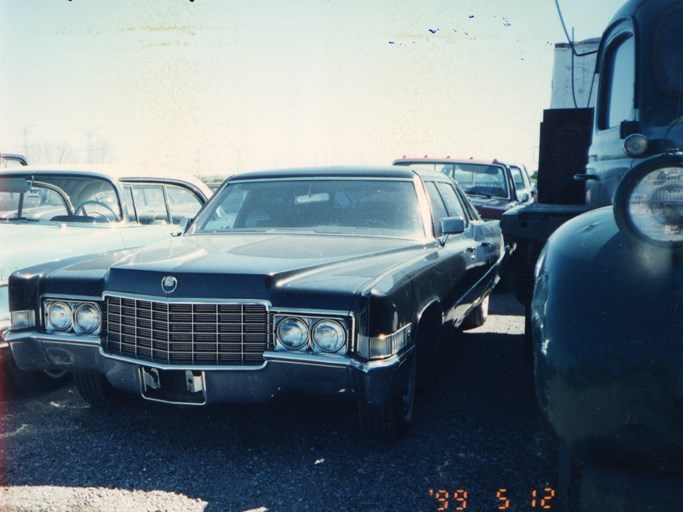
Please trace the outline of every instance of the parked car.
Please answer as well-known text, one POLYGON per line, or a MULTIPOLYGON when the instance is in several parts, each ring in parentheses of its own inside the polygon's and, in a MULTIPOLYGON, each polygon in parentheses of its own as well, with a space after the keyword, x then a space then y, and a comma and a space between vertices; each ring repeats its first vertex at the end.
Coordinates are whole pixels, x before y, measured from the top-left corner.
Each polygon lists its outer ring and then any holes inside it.
POLYGON ((134 251, 113 252, 97 258, 84 258, 63 267, 50 263, 14 273, 10 278, 12 328, 8 338, 19 368, 73 371, 79 394, 92 405, 106 405, 122 391, 160 402, 199 405, 226 402, 266 402, 294 394, 356 399, 362 429, 373 438, 395 438, 405 433, 412 420, 416 362, 427 362, 439 340, 458 326, 479 326, 486 320, 489 296, 496 280, 504 249, 498 222, 483 222, 455 182, 443 174, 389 166, 378 168, 318 168, 245 173, 229 178, 181 236, 134 251))
POLYGON ((0 310, 0 359, 7 363, 3 366, 24 387, 49 387, 59 382, 63 372, 19 372, 7 356, 7 343, 2 340, 4 331, 9 327, 8 280, 10 273, 16 269, 44 262, 59 260, 79 255, 135 247, 170 237, 170 233, 179 231, 180 219, 193 217, 210 196, 210 190, 198 179, 165 177, 160 173, 113 167, 22 167, 0 169, 0 310))
POLYGON ((469 159, 462 160, 447 158, 404 158, 394 160, 393 165, 401 165, 433 170, 441 172, 453 178, 463 189, 484 219, 500 219, 503 213, 514 206, 533 201, 533 187, 528 173, 525 166, 504 163, 496 160, 486 162, 469 159))

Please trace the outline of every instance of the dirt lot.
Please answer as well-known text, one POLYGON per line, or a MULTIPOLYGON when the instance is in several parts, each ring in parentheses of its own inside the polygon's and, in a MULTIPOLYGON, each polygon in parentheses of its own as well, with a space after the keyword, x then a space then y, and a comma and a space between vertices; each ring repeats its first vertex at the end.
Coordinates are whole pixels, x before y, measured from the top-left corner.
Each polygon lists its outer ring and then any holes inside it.
POLYGON ((361 438, 356 430, 354 405, 340 402, 297 400, 270 406, 239 406, 204 408, 176 408, 135 400, 124 407, 101 411, 88 408, 71 385, 43 395, 6 391, 2 406, 0 510, 7 511, 280 511, 412 511, 457 510, 492 511, 502 509, 522 511, 542 509, 540 501, 554 509, 548 488, 555 484, 555 443, 536 407, 531 366, 522 356, 523 311, 512 295, 495 294, 491 306, 491 316, 484 327, 454 337, 439 359, 432 384, 418 391, 415 425, 407 438, 395 443, 378 443, 361 438))

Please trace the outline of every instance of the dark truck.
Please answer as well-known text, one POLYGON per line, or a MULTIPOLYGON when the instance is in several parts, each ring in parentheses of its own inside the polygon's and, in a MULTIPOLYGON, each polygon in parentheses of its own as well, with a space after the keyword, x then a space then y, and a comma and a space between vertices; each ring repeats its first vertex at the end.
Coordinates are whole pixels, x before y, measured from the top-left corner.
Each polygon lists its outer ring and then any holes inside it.
MULTIPOLYGON (((593 83, 596 95, 593 108, 569 113, 570 122, 542 128, 541 156, 546 149, 556 162, 563 163, 562 153, 571 142, 585 142, 586 152, 577 151, 567 158, 576 167, 577 181, 562 181, 572 168, 539 167, 539 202, 504 214, 501 225, 505 235, 517 241, 518 296, 526 305, 532 342, 538 403, 559 439, 558 496, 563 510, 629 511, 634 510, 681 510, 683 499, 683 151, 683 3, 679 0, 630 0, 616 14, 600 40, 593 83), (582 204, 548 203, 545 191, 570 203, 579 198, 582 204), (552 138, 552 130, 566 137, 552 138)), ((547 112, 544 123, 553 118, 567 113, 547 112)))

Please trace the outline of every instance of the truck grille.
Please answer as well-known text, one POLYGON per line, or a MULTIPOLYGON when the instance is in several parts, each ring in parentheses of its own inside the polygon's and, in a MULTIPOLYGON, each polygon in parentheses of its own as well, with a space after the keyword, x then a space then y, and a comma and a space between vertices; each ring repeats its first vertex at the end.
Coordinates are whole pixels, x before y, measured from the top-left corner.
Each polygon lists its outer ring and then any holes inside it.
POLYGON ((106 300, 106 334, 103 348, 105 353, 146 361, 174 365, 217 365, 257 366, 263 364, 263 353, 267 348, 270 329, 267 307, 263 304, 245 303, 171 303, 109 296, 106 300))

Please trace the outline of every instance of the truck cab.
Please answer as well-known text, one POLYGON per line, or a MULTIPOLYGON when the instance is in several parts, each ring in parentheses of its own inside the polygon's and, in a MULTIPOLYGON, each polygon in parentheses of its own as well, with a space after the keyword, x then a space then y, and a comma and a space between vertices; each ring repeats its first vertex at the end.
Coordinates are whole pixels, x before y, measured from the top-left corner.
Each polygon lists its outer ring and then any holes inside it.
POLYGON ((541 250, 551 234, 566 221, 591 209, 612 204, 617 187, 626 173, 641 161, 653 156, 683 149, 683 34, 680 30, 683 14, 680 2, 669 0, 629 0, 617 13, 600 38, 578 43, 556 45, 556 81, 558 57, 573 50, 571 69, 566 65, 559 70, 562 79, 573 80, 572 87, 559 87, 554 82, 550 109, 545 111, 540 133, 537 202, 507 211, 501 218, 501 230, 516 249, 513 265, 517 273, 517 298, 529 309, 533 289, 533 270, 541 250), (582 81, 577 70, 580 63, 587 59, 595 64, 593 75, 582 81), (582 89, 583 96, 576 102, 576 89, 582 89), (600 41, 596 53, 589 49, 600 41))
POLYGON ((597 89, 593 135, 589 149, 584 179, 586 184, 585 203, 589 209, 612 204, 615 192, 624 175, 637 163, 647 157, 680 149, 683 143, 683 128, 681 106, 681 96, 683 92, 683 39, 680 28, 683 23, 683 10, 680 3, 666 0, 629 1, 618 13, 603 35, 598 55, 594 85, 597 89))
POLYGON ((601 38, 593 84, 598 93, 589 113, 591 130, 584 154, 585 165, 578 170, 575 183, 582 187, 583 204, 543 203, 539 169, 539 204, 515 210, 501 227, 513 231, 527 251, 527 265, 534 266, 526 296, 528 327, 533 355, 537 402, 558 438, 558 494, 563 511, 679 510, 683 497, 683 37, 683 3, 679 0, 630 0, 618 11, 601 38))

